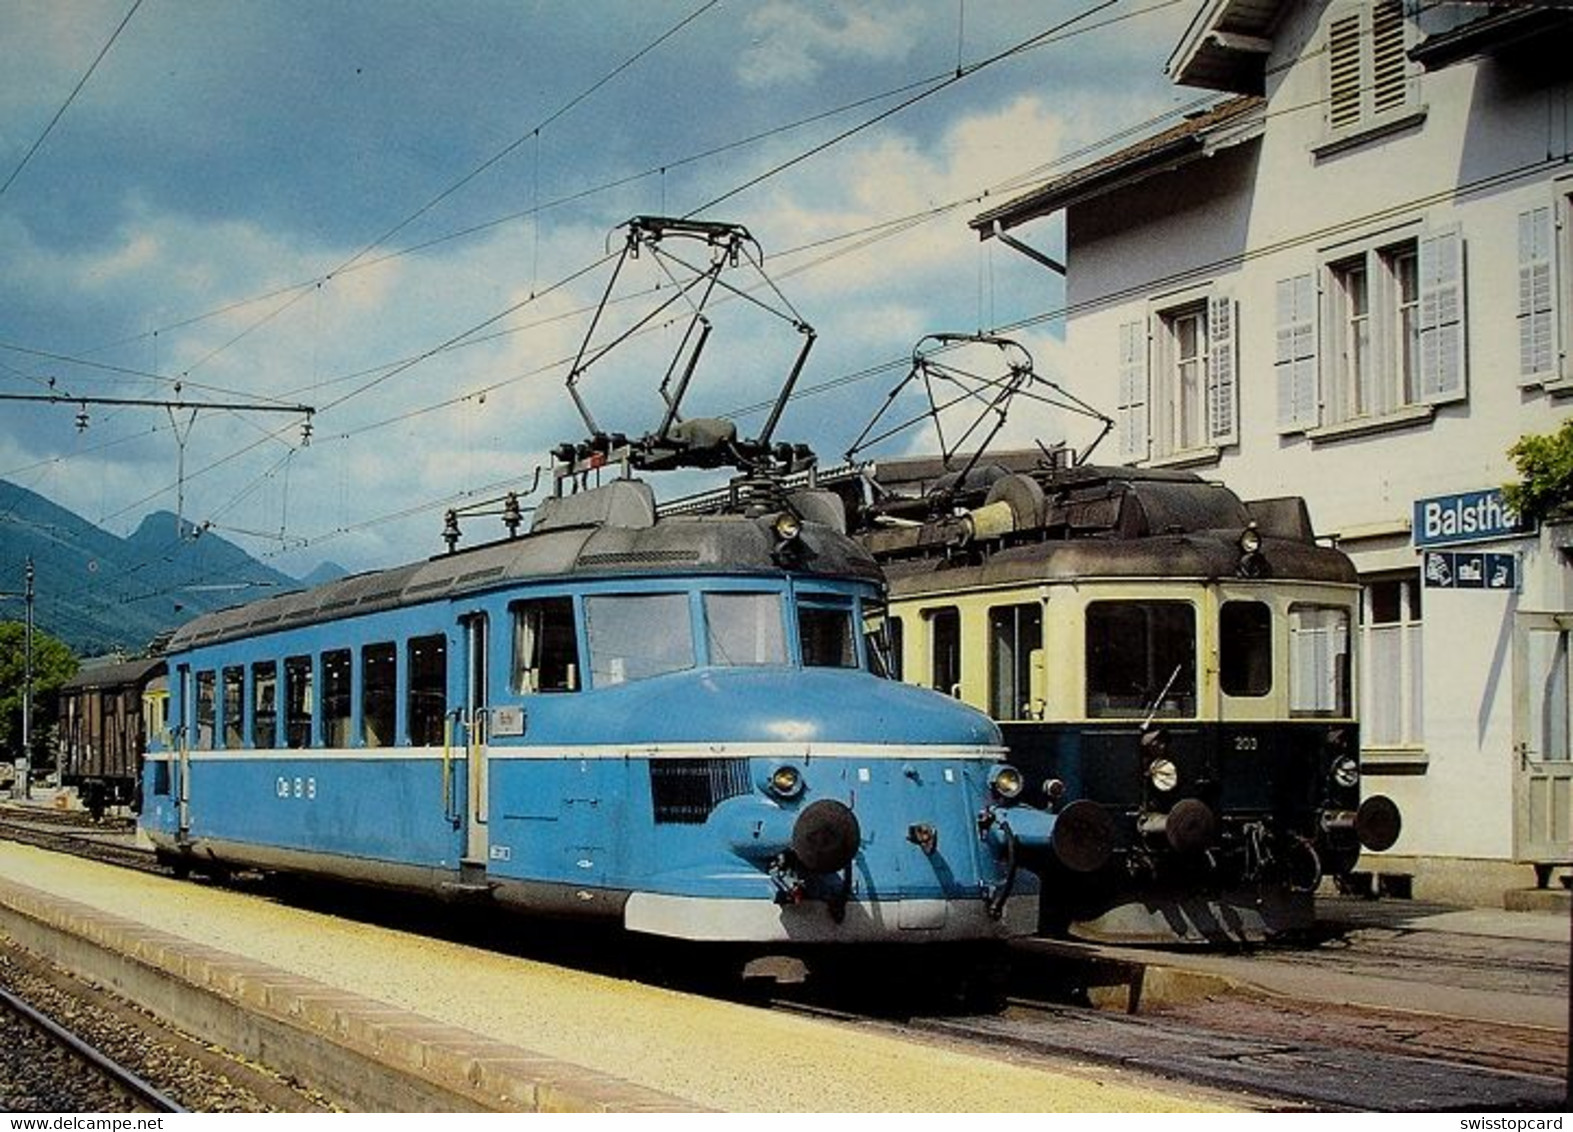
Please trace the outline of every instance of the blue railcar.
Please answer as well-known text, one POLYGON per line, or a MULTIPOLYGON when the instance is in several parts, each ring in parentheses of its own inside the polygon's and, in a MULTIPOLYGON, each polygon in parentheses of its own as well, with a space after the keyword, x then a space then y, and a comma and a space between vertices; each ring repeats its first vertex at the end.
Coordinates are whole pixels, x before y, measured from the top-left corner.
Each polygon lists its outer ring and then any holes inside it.
POLYGON ((1037 878, 1014 867, 1018 848, 1052 842, 1056 816, 1013 803, 1022 779, 1004 763, 999 729, 982 712, 880 676, 862 625, 882 600, 882 577, 867 551, 790 500, 767 512, 658 517, 647 485, 626 479, 543 503, 527 535, 203 616, 178 631, 168 646, 171 742, 146 760, 142 824, 161 855, 182 869, 261 867, 481 900, 524 910, 604 918, 642 933, 688 940, 793 943, 985 940, 1029 930, 1036 924, 1037 878))

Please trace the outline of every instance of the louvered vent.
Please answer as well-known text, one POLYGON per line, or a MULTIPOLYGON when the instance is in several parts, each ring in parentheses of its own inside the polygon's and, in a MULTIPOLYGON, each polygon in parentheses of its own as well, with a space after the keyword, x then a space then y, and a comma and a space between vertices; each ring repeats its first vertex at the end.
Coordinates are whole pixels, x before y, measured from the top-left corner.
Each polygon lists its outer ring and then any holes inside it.
POLYGON ((696 824, 704 822, 712 811, 724 800, 749 793, 751 788, 747 759, 654 759, 649 763, 654 819, 657 824, 696 824))
POLYGON ((1405 54, 1405 41, 1403 7, 1400 2, 1386 2, 1375 5, 1372 17, 1372 105, 1374 113, 1379 115, 1402 106, 1407 101, 1407 62, 1405 54))
POLYGON ((1360 21, 1358 13, 1336 19, 1330 27, 1328 47, 1330 83, 1329 88, 1329 121, 1334 130, 1356 123, 1360 116, 1360 21))

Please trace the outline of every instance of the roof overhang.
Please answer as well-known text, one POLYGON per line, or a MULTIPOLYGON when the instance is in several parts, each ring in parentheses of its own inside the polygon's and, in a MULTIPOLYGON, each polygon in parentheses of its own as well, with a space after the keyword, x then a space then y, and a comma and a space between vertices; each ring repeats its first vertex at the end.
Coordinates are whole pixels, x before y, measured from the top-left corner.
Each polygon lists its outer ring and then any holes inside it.
POLYGON ((1197 13, 1164 68, 1174 82, 1186 86, 1255 95, 1264 93, 1266 62, 1273 46, 1272 32, 1285 6, 1282 0, 1207 0, 1197 13))
POLYGON ((1505 5, 1448 31, 1428 36, 1409 51, 1409 57, 1428 71, 1436 71, 1460 62, 1550 34, 1573 32, 1573 9, 1565 5, 1554 6, 1505 5))
POLYGON ((1186 119, 1178 125, 1074 171, 1002 205, 979 214, 968 223, 984 240, 1011 228, 1116 191, 1156 175, 1163 174, 1260 136, 1265 125, 1265 100, 1258 97, 1242 97, 1227 101, 1186 119))

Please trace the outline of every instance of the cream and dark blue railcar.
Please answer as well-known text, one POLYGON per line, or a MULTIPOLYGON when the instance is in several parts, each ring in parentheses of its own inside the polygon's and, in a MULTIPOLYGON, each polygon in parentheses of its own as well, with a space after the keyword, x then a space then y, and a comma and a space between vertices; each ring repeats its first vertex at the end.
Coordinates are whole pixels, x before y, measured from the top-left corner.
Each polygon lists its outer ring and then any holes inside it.
POLYGON ((207 615, 178 630, 167 651, 173 741, 148 759, 142 823, 161 855, 181 869, 261 867, 469 898, 545 913, 608 918, 638 932, 683 939, 793 943, 985 940, 1032 928, 1038 880, 1015 867, 1017 850, 1052 841, 1054 816, 1009 801, 1020 779, 1005 763, 998 726, 971 707, 875 674, 861 627, 883 591, 873 558, 835 527, 802 520, 789 504, 768 513, 657 517, 649 487, 631 479, 543 503, 528 535, 207 615))
MULTIPOLYGON (((1056 465, 1036 452, 989 455, 961 481, 937 459, 879 462, 877 499, 865 512, 861 538, 888 572, 893 651, 903 677, 984 709, 1000 723, 1011 760, 1028 779, 1022 799, 1054 815, 1090 803, 1100 809, 1116 843, 1112 855, 1028 854, 1045 885, 1044 928, 1116 941, 1249 940, 1311 924, 1318 885, 1353 871, 1362 848, 1387 850, 1401 832, 1398 810, 1386 796, 1363 794, 1352 647, 1359 605, 1358 579, 1348 556, 1315 540, 1303 500, 1291 498, 1246 503, 1228 488, 1185 472, 1056 465)), ((1055 848, 1075 848, 1063 829, 1055 848)))

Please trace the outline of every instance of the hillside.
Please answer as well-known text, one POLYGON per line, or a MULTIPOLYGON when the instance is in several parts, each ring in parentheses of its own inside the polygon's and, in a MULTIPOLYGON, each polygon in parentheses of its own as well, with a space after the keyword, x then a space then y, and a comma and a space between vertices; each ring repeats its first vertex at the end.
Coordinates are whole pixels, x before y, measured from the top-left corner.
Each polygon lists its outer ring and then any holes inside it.
MULTIPOLYGON (((129 537, 122 539, 31 491, 0 480, 0 590, 19 593, 23 589, 25 562, 31 556, 35 565, 36 626, 66 642, 80 657, 119 651, 131 655, 141 652, 154 638, 201 613, 302 586, 298 580, 262 564, 239 547, 217 535, 177 521, 171 512, 150 513, 129 537)), ((24 612, 20 599, 0 600, 0 620, 20 620, 24 612)), ((326 564, 311 573, 315 582, 342 570, 326 564)))

